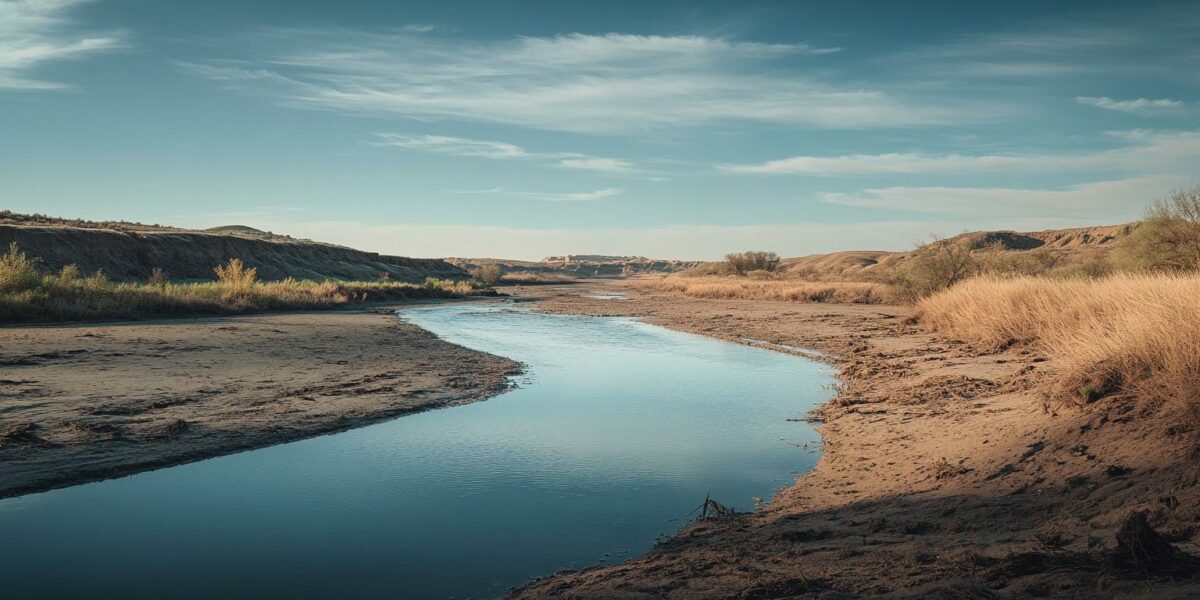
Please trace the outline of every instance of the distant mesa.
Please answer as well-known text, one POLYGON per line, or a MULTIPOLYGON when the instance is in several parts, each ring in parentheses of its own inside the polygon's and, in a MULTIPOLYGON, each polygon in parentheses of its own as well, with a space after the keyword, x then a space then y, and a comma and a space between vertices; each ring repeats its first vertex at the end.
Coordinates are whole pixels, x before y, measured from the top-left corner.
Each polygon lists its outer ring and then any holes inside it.
POLYGON ((220 233, 233 233, 254 234, 263 235, 269 233, 252 227, 241 225, 226 225, 224 226, 212 227, 204 230, 204 231, 220 233))

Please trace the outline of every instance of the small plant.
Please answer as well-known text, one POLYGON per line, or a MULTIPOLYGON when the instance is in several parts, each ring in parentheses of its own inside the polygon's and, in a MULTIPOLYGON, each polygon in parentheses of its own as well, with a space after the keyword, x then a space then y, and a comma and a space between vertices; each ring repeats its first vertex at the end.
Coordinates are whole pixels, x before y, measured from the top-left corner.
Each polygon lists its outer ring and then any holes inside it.
POLYGON ((230 258, 227 265, 214 267, 214 271, 220 283, 225 286, 236 289, 247 289, 255 284, 257 272, 255 267, 247 268, 241 259, 235 258, 230 258))
POLYGON ((149 284, 164 289, 167 284, 168 280, 164 271, 161 267, 153 267, 149 280, 149 284))
POLYGON ((36 261, 27 257, 25 253, 20 250, 17 242, 12 242, 6 254, 0 256, 0 292, 17 292, 36 288, 40 285, 41 277, 36 267, 36 261))
POLYGON ((387 284, 391 281, 390 274, 386 271, 380 271, 378 278, 378 282, 383 284, 387 284))
POLYGON ((495 265, 485 265, 477 270, 474 274, 475 278, 484 286, 489 287, 493 287, 499 284, 503 276, 503 272, 499 266, 495 265))
POLYGON ((57 277, 59 285, 71 285, 80 280, 81 276, 81 271, 77 265, 73 264, 69 264, 62 267, 59 272, 57 277))

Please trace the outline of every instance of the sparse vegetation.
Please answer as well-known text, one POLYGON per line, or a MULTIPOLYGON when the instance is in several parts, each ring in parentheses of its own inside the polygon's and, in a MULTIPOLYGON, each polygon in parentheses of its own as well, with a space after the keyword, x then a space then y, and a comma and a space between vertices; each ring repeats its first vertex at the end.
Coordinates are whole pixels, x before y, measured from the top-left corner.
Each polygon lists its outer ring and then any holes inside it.
POLYGON ((647 289, 680 293, 691 297, 723 299, 766 300, 811 303, 816 302, 855 303, 876 304, 894 301, 890 287, 884 284, 865 282, 815 282, 791 280, 760 280, 745 278, 719 277, 696 277, 675 276, 657 279, 634 280, 633 285, 647 289))
POLYGON ((1119 392, 1184 406, 1193 420, 1200 417, 1200 274, 1152 273, 1147 274, 1117 274, 1098 279, 1055 279, 1043 277, 976 277, 918 303, 922 323, 930 329, 970 343, 984 350, 996 350, 1016 344, 1028 344, 1039 348, 1052 358, 1048 398, 1063 402, 1092 402, 1119 392))
POLYGON ((269 310, 329 308, 364 301, 455 297, 472 293, 471 285, 467 282, 429 278, 422 284, 381 282, 301 281, 290 279, 272 282, 258 282, 254 270, 235 258, 215 269, 219 281, 200 283, 169 283, 161 272, 151 275, 151 283, 113 283, 101 271, 84 278, 73 264, 51 274, 40 273, 35 262, 13 244, 0 258, 0 323, 106 319, 138 319, 155 317, 237 313, 269 310))

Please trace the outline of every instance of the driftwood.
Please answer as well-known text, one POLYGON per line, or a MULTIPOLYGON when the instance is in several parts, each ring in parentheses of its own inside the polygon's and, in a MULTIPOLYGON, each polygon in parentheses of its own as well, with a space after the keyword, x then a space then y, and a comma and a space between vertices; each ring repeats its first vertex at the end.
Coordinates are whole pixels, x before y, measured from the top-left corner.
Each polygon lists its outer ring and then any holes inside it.
POLYGON ((1114 569, 1128 574, 1146 577, 1153 575, 1192 577, 1200 575, 1200 559, 1184 552, 1175 547, 1149 525, 1146 511, 1138 511, 1130 514, 1123 523, 1116 537, 1117 544, 1110 558, 1110 566, 1114 569))
POLYGON ((702 504, 689 512, 689 516, 698 512, 700 513, 698 518, 703 519, 736 515, 736 511, 732 508, 721 504, 716 501, 711 499, 711 493, 709 493, 702 504))

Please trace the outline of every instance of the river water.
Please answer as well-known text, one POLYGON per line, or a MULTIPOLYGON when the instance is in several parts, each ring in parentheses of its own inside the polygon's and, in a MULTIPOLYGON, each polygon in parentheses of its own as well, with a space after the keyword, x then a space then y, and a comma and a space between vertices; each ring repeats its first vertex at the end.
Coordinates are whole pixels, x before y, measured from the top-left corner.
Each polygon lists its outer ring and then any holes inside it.
POLYGON ((457 344, 519 360, 529 366, 517 389, 483 402, 408 416, 358 429, 131 476, 0 501, 0 593, 11 598, 72 597, 317 598, 321 597, 490 598, 530 577, 633 557, 682 525, 706 496, 746 511, 816 463, 819 437, 809 424, 793 421, 831 396, 832 369, 804 358, 668 330, 623 318, 541 315, 505 305, 445 305, 404 310, 400 316, 457 344))

